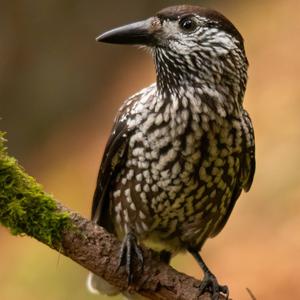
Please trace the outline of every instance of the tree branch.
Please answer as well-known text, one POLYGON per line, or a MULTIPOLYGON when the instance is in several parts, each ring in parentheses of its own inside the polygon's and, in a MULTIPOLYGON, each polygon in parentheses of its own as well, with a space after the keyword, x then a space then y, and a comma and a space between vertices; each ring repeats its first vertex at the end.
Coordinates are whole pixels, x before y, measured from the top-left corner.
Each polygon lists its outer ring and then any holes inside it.
MULTIPOLYGON (((100 227, 76 213, 71 211, 55 200, 48 194, 43 191, 42 187, 19 166, 15 159, 8 156, 4 144, 4 134, 0 132, 0 223, 10 229, 13 234, 26 234, 38 240, 63 254, 104 279, 124 292, 129 289, 151 299, 186 299, 190 300, 195 299, 207 300, 211 299, 210 294, 199 295, 199 289, 200 281, 179 272, 160 261, 156 253, 146 248, 142 247, 145 265, 142 273, 133 286, 127 287, 127 278, 124 268, 118 268, 118 257, 121 244, 115 237, 100 227)), ((221 295, 220 300, 225 299, 221 295)))

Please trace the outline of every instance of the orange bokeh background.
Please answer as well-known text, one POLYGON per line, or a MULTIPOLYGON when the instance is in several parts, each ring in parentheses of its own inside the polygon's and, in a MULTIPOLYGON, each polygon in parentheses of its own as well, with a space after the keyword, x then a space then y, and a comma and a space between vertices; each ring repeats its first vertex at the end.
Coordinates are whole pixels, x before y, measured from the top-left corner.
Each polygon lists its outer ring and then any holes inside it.
MULTIPOLYGON (((100 159, 117 109, 127 97, 155 80, 154 68, 150 55, 131 47, 96 44, 93 39, 101 32, 112 27, 148 17, 161 8, 179 2, 173 1, 153 1, 147 0, 104 3, 100 1, 55 1, 45 0, 40 2, 3 1, 0 16, 0 129, 8 131, 9 150, 46 189, 66 205, 88 217, 100 159)), ((249 81, 245 102, 245 106, 252 117, 255 129, 257 149, 257 171, 252 190, 241 197, 227 225, 221 234, 214 239, 208 241, 203 250, 203 255, 222 283, 229 284, 232 299, 250 299, 245 287, 249 287, 258 299, 300 299, 300 186, 300 55, 300 33, 299 16, 300 4, 299 0, 229 1, 189 1, 197 4, 212 7, 222 12, 235 23, 245 38, 246 50, 250 62, 249 81)), ((0 300, 7 300, 46 300, 109 299, 89 295, 85 288, 86 270, 29 237, 14 237, 4 228, 0 226, 0 300)), ((190 255, 179 255, 172 263, 179 270, 197 277, 203 276, 190 255)))

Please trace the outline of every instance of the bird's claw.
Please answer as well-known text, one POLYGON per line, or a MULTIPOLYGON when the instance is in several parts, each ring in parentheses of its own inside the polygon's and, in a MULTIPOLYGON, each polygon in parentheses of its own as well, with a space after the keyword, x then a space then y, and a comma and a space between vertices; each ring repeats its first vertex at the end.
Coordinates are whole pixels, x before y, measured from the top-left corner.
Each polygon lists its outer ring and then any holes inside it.
POLYGON ((128 285, 129 285, 134 281, 134 277, 133 268, 135 260, 136 262, 137 269, 135 271, 134 269, 135 275, 140 274, 143 270, 143 266, 144 262, 143 255, 142 251, 138 245, 137 242, 135 235, 132 233, 128 233, 124 238, 122 244, 120 252, 118 268, 122 266, 125 266, 127 275, 128 285))
POLYGON ((226 300, 230 299, 229 298, 229 290, 227 286, 225 286, 219 285, 219 284, 215 276, 211 273, 206 272, 205 274, 201 284, 199 288, 200 290, 200 294, 202 294, 206 292, 208 292, 212 295, 212 299, 215 300, 219 300, 220 298, 220 294, 222 294, 224 295, 226 300))

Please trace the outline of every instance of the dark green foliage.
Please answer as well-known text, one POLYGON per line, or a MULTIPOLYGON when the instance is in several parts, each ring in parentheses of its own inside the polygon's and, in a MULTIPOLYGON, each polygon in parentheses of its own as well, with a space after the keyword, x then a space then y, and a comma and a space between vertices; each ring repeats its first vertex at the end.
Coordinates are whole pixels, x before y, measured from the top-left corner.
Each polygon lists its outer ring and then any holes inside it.
POLYGON ((26 234, 35 238, 50 246, 54 244, 60 243, 62 231, 71 225, 69 214, 58 211, 55 200, 49 195, 45 193, 40 185, 31 177, 25 173, 22 167, 18 165, 17 161, 13 158, 8 156, 5 145, 4 133, 0 131, 0 223, 11 230, 12 234, 17 235, 22 234, 26 234))

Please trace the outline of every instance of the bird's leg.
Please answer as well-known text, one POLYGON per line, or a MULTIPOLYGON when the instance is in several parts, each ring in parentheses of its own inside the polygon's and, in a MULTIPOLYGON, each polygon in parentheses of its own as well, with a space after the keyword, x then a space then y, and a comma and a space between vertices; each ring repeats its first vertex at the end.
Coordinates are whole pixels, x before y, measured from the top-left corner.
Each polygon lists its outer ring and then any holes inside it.
POLYGON ((229 296, 229 290, 227 286, 223 286, 219 284, 216 277, 209 269, 198 252, 197 250, 192 249, 188 249, 188 250, 193 256, 196 260, 200 266, 204 273, 204 277, 200 286, 200 293, 202 294, 207 291, 208 292, 212 294, 212 299, 214 300, 218 300, 219 298, 220 293, 223 293, 228 300, 229 296))
POLYGON ((166 250, 162 250, 160 253, 160 261, 165 262, 163 263, 169 264, 171 259, 172 254, 170 252, 166 250))
POLYGON ((119 266, 117 267, 123 266, 125 265, 127 276, 128 274, 128 285, 129 285, 133 282, 134 278, 133 269, 134 263, 136 260, 137 270, 134 270, 139 273, 143 271, 143 255, 141 250, 138 245, 137 240, 135 236, 132 232, 128 232, 125 236, 123 240, 120 252, 119 261, 119 266))

